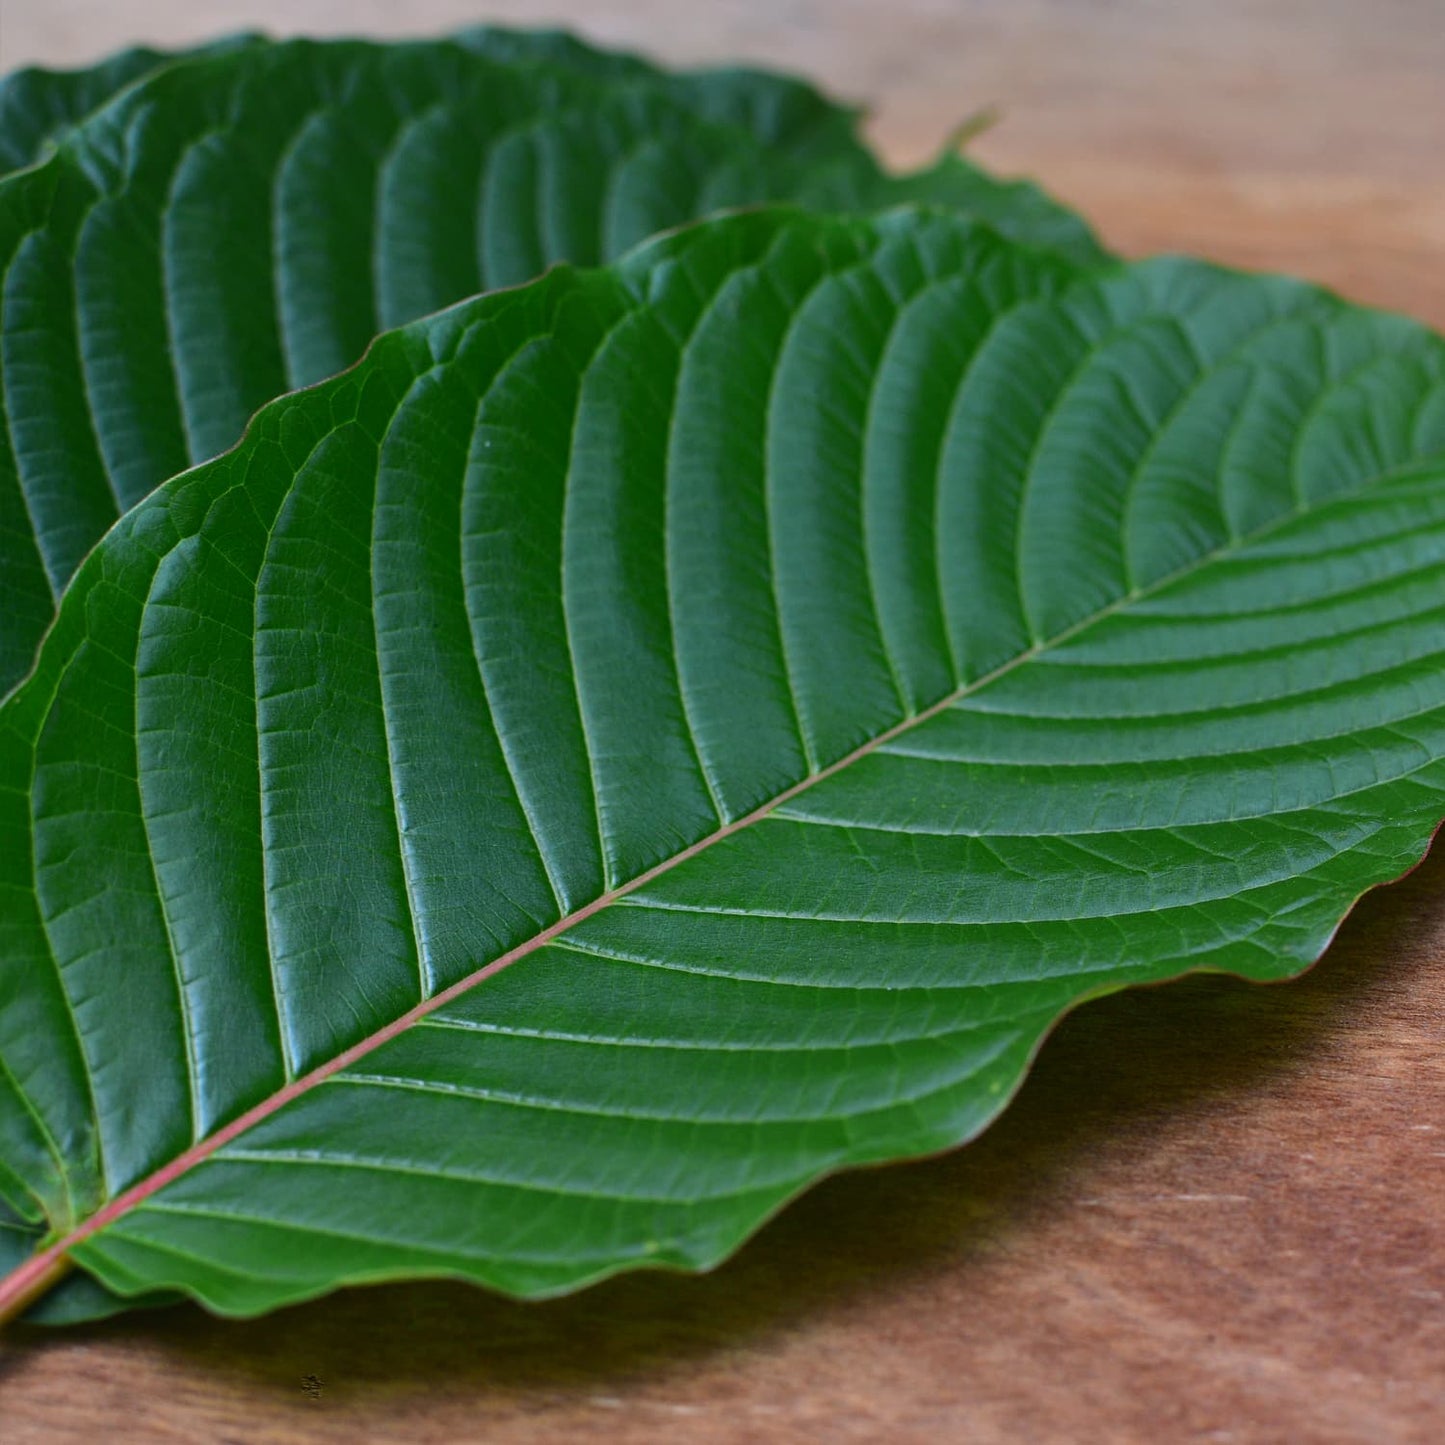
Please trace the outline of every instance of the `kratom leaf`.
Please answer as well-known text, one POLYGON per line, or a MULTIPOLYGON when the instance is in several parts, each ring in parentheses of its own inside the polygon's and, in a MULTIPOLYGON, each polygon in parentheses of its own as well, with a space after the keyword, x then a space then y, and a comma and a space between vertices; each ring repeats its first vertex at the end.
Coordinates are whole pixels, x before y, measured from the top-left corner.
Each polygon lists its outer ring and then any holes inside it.
POLYGON ((1089 260, 1100 254, 1084 226, 1031 188, 993 181, 955 157, 916 177, 887 177, 853 136, 850 120, 800 83, 739 71, 658 80, 643 66, 597 60, 597 78, 584 75, 575 43, 568 64, 489 61, 501 41, 492 31, 461 44, 259 43, 169 66, 70 133, 51 162, 0 182, 0 524, 0 695, 24 675, 65 581, 105 529, 163 479, 234 444, 254 409, 278 394, 335 373, 355 360, 376 333, 485 289, 527 281, 555 260, 602 262, 653 233, 727 205, 783 198, 830 209, 866 210, 901 199, 939 200, 1089 260))
POLYGON ((29 67, 0 78, 0 176, 41 161, 67 131, 126 87, 179 59, 222 51, 259 41, 255 35, 236 35, 178 55, 142 46, 128 49, 83 70, 63 70, 29 67))
POLYGON ((0 1193, 47 1243, 0 1287, 12 1309, 72 1259, 116 1292, 180 1288, 221 1313, 250 1314, 360 1280, 449 1274, 523 1295, 549 1295, 639 1264, 707 1268, 820 1174, 956 1145, 997 1115, 1051 1024, 1081 999, 1202 968, 1279 979, 1311 963, 1357 895, 1415 862, 1445 810, 1445 342, 1410 322, 1353 308, 1308 286, 1165 259, 1086 275, 947 214, 903 212, 866 222, 758 210, 673 234, 605 270, 553 273, 384 336, 348 374, 267 406, 232 453, 172 481, 126 516, 81 567, 30 677, 0 712, 0 1193))
MULTIPOLYGON (((495 62, 510 65, 538 63, 575 72, 598 81, 646 81, 704 119, 739 128, 771 144, 785 146, 796 159, 826 163, 859 148, 857 129, 863 112, 834 102, 801 79, 765 70, 733 66, 670 72, 635 54, 596 48, 563 30, 518 30, 496 26, 473 26, 449 36, 450 42, 495 62)), ((269 43, 262 34, 244 33, 189 50, 165 52, 145 47, 129 49, 84 70, 62 71, 33 67, 0 78, 0 172, 18 169, 41 159, 59 136, 130 84, 169 64, 237 46, 269 43)), ((1088 244, 1076 219, 1059 209, 1059 220, 1069 228, 1069 244, 1088 244)))
MULTIPOLYGON (((861 113, 830 101, 803 80, 754 69, 724 67, 678 73, 666 71, 633 54, 595 48, 562 30, 521 30, 476 25, 448 37, 451 42, 495 62, 509 65, 538 63, 579 73, 598 81, 644 81, 667 91, 676 101, 707 120, 737 126, 770 143, 785 145, 797 159, 814 156, 823 163, 857 146, 856 129, 861 113)), ((268 43, 263 35, 246 33, 188 50, 166 52, 147 47, 130 48, 85 69, 65 71, 32 66, 0 78, 0 173, 23 168, 43 158, 63 134, 126 87, 170 64, 238 46, 268 43)))

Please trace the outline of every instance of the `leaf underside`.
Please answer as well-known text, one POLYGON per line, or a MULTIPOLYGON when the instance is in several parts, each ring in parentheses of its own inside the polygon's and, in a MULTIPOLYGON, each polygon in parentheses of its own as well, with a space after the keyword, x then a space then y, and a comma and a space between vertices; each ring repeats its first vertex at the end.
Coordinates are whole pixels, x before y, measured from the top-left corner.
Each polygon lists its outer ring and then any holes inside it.
POLYGON ((524 1296, 553 1294, 638 1264, 707 1268, 799 1189, 833 1169, 936 1151, 974 1135, 1000 1110, 1052 1022, 1083 998, 1200 968, 1279 979, 1314 961, 1357 894, 1416 862, 1445 808, 1445 343, 1413 323, 1351 307, 1309 286, 1166 259, 1087 274, 949 214, 904 210, 869 222, 764 209, 673 234, 600 271, 564 270, 384 336, 348 374, 268 406, 231 453, 172 481, 127 515, 81 567, 32 675, 0 712, 0 1192, 27 1227, 72 1235, 70 1255, 117 1293, 179 1288, 223 1314, 251 1314, 361 1280, 451 1274, 524 1296))
MULTIPOLYGON (((1102 255, 1084 225, 1031 186, 997 181, 952 155, 917 176, 886 176, 853 134, 853 117, 799 82, 743 70, 668 77, 628 57, 595 53, 567 37, 481 30, 450 41, 386 46, 357 42, 263 44, 244 40, 168 66, 68 133, 48 163, 0 181, 0 695, 23 677, 66 581, 107 527, 163 480, 232 446, 256 408, 284 392, 331 376, 356 360, 374 335, 486 289, 525 282, 559 259, 588 265, 610 259, 652 234, 723 207, 781 199, 826 209, 864 210, 912 199, 948 204, 1085 261, 1102 255)), ((0 121, 36 88, 76 78, 32 76, 0 99, 0 121)))

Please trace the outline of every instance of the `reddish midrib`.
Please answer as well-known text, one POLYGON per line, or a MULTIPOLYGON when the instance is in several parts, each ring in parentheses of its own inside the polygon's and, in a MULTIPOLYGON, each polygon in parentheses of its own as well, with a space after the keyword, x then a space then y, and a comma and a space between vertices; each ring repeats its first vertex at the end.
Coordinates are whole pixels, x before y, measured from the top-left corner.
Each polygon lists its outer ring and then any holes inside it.
POLYGON ((1024 653, 993 674, 961 686, 920 713, 909 716, 829 766, 795 784, 746 815, 722 827, 631 880, 603 894, 441 992, 425 1000, 327 1062, 291 1082, 110 1201, 87 1220, 0 1280, 0 1324, 17 1316, 62 1277, 71 1266, 67 1251, 112 1223, 254 1125, 398 1035, 423 1018, 611 904, 742 829, 756 823, 778 807, 906 731, 930 719, 1030 654, 1024 653))

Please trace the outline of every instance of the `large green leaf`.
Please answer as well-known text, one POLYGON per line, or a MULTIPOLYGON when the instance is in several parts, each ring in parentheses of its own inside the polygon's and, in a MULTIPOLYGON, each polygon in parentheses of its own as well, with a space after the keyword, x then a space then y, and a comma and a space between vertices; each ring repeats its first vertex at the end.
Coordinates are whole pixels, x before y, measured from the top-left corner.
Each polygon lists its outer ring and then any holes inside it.
POLYGON ((34 1234, 59 1237, 0 1287, 1 1302, 51 1278, 63 1250, 117 1292, 179 1287, 221 1312, 251 1313, 353 1281, 448 1273, 531 1296, 567 1289, 635 1264, 707 1267, 821 1173, 943 1148, 977 1133, 1000 1109, 1059 1013, 1091 995, 1200 968, 1278 979, 1313 961, 1358 893, 1415 862, 1445 809, 1445 342, 1409 322, 1353 308, 1308 286, 1165 259, 1086 276, 951 216, 903 211, 871 223, 759 210, 674 234, 604 271, 562 271, 383 337, 351 373, 265 408, 238 449, 170 483, 124 518, 80 569, 31 677, 0 712, 0 1190, 34 1234))
POLYGON ((845 210, 920 198, 958 206, 1014 232, 1090 260, 1100 255, 1086 227, 1033 189, 992 180, 954 156, 915 177, 886 176, 854 137, 851 118, 799 83, 746 71, 665 77, 626 57, 594 57, 575 42, 483 31, 460 43, 249 45, 168 67, 71 132, 49 163, 0 182, 0 695, 23 676, 65 581, 106 527, 163 479, 232 445, 255 408, 282 392, 329 376, 357 359, 374 334, 486 289, 529 280, 556 259, 598 263, 660 230, 725 206, 774 198, 845 210), (541 57, 500 64, 487 55, 531 49, 541 57))
MULTIPOLYGON (((796 158, 830 162, 843 152, 860 148, 856 133, 862 112, 830 100, 805 81, 772 71, 730 66, 671 73, 632 53, 599 49, 562 30, 521 30, 485 25, 466 28, 447 38, 453 43, 501 64, 540 63, 605 81, 647 81, 706 119, 741 128, 774 144, 785 145, 796 158)), ((171 63, 238 46, 268 43, 262 35, 244 32, 188 51, 166 52, 144 47, 128 49, 85 69, 68 71, 30 67, 0 78, 0 173, 28 166, 44 156, 61 135, 124 88, 171 63)), ((1066 244, 1088 244, 1076 219, 1054 206, 1057 225, 1066 230, 1066 244)), ((1033 191, 1028 182, 1002 182, 1004 190, 1033 191)), ((943 169, 951 158, 945 153, 938 165, 943 169)))

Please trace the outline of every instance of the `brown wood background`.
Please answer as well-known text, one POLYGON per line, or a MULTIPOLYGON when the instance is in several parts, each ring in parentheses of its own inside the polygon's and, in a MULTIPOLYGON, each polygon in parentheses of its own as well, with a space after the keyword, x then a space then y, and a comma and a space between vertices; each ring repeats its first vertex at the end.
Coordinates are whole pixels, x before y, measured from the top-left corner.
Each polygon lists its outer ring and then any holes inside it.
MULTIPOLYGON (((432 1284, 354 1292, 240 1325, 182 1307, 59 1335, 17 1330, 0 1347, 0 1441, 315 1442, 836 1442, 1441 1442, 1445 1428, 1445 855, 1403 883, 1365 899, 1322 964, 1300 983, 1266 988, 1202 979, 1092 1004, 1061 1026, 1015 1106, 982 1141, 950 1157, 828 1181, 709 1278, 634 1275, 561 1302, 523 1307, 458 1286, 432 1284)), ((1109 242, 1128 252, 1184 248, 1243 265, 1290 269, 1445 327, 1445 5, 1438 0, 833 0, 651 0, 547 6, 498 0, 488 17, 523 22, 567 21, 601 40, 646 47, 675 62, 746 58, 802 70, 874 107, 874 137, 896 161, 921 160, 962 115, 996 102, 1007 118, 976 147, 996 167, 1033 173, 1092 216, 1109 242)), ((430 30, 481 17, 471 0, 255 0, 0 0, 0 63, 79 63, 130 40, 177 41, 238 26, 383 33, 430 30)))

